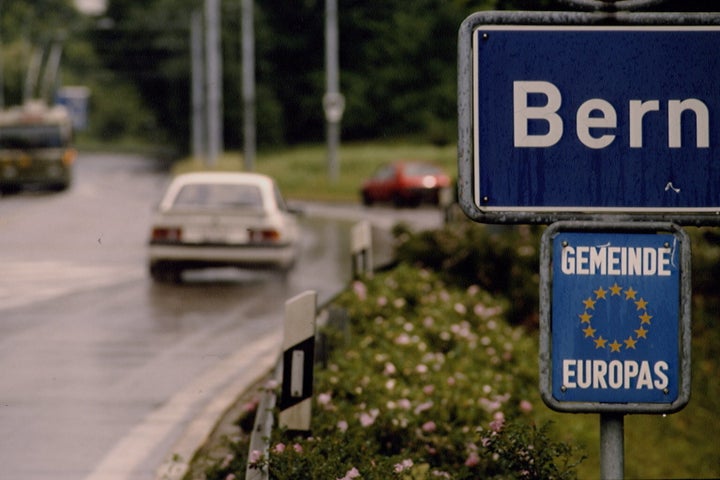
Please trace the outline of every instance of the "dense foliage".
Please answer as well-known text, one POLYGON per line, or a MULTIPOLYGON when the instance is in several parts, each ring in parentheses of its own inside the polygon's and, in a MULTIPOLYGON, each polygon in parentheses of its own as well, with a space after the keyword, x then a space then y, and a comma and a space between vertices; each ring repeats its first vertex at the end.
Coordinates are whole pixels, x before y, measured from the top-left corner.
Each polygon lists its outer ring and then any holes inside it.
MULTIPOLYGON (((101 17, 83 17, 73 7, 73 0, 4 0, 0 7, 0 31, 2 35, 3 91, 7 105, 21 102, 32 48, 46 48, 55 40, 65 44, 61 84, 79 84, 91 87, 92 112, 89 136, 113 143, 128 137, 170 145, 182 153, 189 148, 191 107, 190 19, 193 12, 203 12, 204 0, 107 0, 107 10, 101 17)), ((342 124, 344 140, 417 136, 439 144, 454 143, 456 136, 456 100, 457 30, 463 19, 473 12, 483 10, 570 10, 582 8, 568 0, 432 0, 365 2, 354 0, 338 0, 340 88, 347 102, 342 124)), ((254 4, 256 79, 256 110, 258 141, 262 147, 324 140, 325 122, 321 99, 325 90, 325 2, 321 0, 298 1, 266 0, 254 4)), ((222 1, 223 99, 224 145, 230 150, 242 144, 241 13, 239 1, 222 1)), ((708 9, 705 1, 669 0, 653 8, 668 10, 688 10, 708 9)))
POLYGON ((477 285, 492 294, 510 299, 507 317, 512 324, 521 324, 534 329, 538 325, 537 309, 539 298, 539 277, 538 270, 541 227, 525 227, 491 226, 480 228, 472 222, 462 221, 449 227, 410 234, 400 225, 396 226, 395 233, 399 240, 395 255, 398 260, 437 272, 449 283, 462 288, 477 285))
MULTIPOLYGON (((397 0, 374 3, 340 0, 338 4, 341 91, 346 96, 346 109, 343 121, 343 136, 350 139, 416 134, 431 136, 441 143, 453 142, 455 134, 457 29, 464 18, 474 10, 491 8, 495 1, 439 0, 417 0, 409 9, 407 2, 397 0)), ((254 4, 258 142, 272 145, 320 140, 324 138, 325 120, 321 100, 325 90, 325 2, 317 0, 291 3, 270 0, 254 4)), ((143 3, 115 0, 110 3, 105 23, 113 27, 93 30, 92 35, 105 65, 131 79, 166 128, 172 132, 189 132, 190 72, 189 24, 191 12, 201 10, 203 2, 195 0, 155 0, 143 3)), ((242 128, 240 2, 223 2, 222 18, 224 138, 228 149, 240 146, 242 128)), ((186 141, 188 135, 174 136, 186 141)))

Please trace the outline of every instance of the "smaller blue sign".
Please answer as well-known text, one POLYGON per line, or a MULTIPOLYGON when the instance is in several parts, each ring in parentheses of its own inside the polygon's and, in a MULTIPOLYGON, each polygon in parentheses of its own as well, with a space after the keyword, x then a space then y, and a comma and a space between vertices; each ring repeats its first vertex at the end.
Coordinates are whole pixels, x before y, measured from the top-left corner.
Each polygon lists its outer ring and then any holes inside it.
POLYGON ((585 233, 559 233, 553 243, 552 360, 552 395, 559 401, 619 403, 672 403, 679 397, 679 321, 680 283, 678 247, 673 236, 665 234, 585 233))
POLYGON ((690 244, 688 235, 675 224, 662 222, 555 222, 543 233, 540 258, 540 388, 543 401, 554 410, 571 412, 672 413, 686 406, 690 395, 690 309, 691 299, 690 276, 690 244))

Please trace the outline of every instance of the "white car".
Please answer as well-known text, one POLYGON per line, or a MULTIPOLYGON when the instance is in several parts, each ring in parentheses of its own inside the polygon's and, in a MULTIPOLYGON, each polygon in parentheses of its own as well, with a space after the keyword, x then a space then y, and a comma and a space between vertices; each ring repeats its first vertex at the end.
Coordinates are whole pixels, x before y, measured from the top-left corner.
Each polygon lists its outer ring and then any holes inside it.
POLYGON ((149 271, 153 279, 163 281, 180 281, 183 270, 213 267, 236 267, 240 268, 290 270, 295 263, 298 253, 299 229, 296 215, 288 209, 274 180, 266 175, 252 173, 205 172, 182 174, 173 179, 162 198, 154 218, 149 243, 149 271))

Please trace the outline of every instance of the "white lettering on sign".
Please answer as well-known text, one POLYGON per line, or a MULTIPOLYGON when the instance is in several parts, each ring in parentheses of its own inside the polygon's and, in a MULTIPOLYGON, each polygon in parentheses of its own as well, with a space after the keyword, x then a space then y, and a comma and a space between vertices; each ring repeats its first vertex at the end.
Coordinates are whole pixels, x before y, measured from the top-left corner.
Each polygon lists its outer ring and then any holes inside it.
MULTIPOLYGON (((513 86, 513 114, 514 146, 523 148, 536 147, 544 148, 553 146, 559 142, 564 133, 563 120, 558 112, 562 103, 562 96, 560 90, 553 83, 544 81, 514 81, 513 86), (541 122, 547 125, 547 132, 536 134, 529 133, 530 121, 541 122), (544 96, 546 103, 540 106, 530 106, 528 101, 530 96, 544 96)), ((599 98, 594 98, 586 101, 579 106, 576 113, 576 136, 581 143, 592 149, 604 149, 616 139, 617 112, 614 106, 606 100, 599 98)), ((709 148, 709 114, 708 107, 698 99, 691 98, 682 100, 672 99, 667 101, 668 148, 682 148, 682 119, 685 112, 693 113, 695 118, 696 148, 709 148)), ((628 143, 631 148, 643 148, 643 120, 647 115, 658 114, 661 110, 660 101, 631 99, 628 103, 628 114, 629 122, 628 143)))
POLYGON ((639 276, 671 276, 671 249, 667 247, 625 247, 603 246, 563 246, 561 260, 561 272, 567 275, 616 275, 639 276))
POLYGON ((651 365, 649 361, 645 360, 640 362, 632 360, 614 360, 610 361, 600 360, 564 359, 563 364, 563 386, 567 389, 586 389, 590 388, 597 389, 656 389, 661 390, 668 387, 669 381, 667 373, 669 366, 665 361, 658 361, 651 365))

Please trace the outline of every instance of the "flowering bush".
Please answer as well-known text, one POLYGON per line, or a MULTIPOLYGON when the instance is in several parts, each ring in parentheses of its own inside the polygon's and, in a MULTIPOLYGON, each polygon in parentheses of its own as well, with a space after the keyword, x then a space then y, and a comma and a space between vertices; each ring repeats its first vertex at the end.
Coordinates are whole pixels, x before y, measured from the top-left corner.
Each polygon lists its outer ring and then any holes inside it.
POLYGON ((538 324, 537 308, 539 303, 539 249, 542 227, 522 225, 518 226, 485 226, 466 219, 445 225, 441 228, 412 233, 400 224, 396 226, 393 232, 397 240, 396 257, 399 261, 421 266, 437 273, 449 284, 465 287, 476 285, 496 296, 509 299, 510 303, 504 316, 512 324, 535 328, 538 324))
POLYGON ((316 371, 312 432, 308 438, 277 429, 273 432, 269 455, 251 454, 248 462, 268 467, 272 479, 368 479, 573 478, 574 450, 568 446, 552 442, 545 427, 537 430, 533 425, 533 404, 538 396, 535 341, 522 328, 509 326, 504 317, 508 306, 474 285, 462 290, 448 287, 432 272, 403 265, 369 280, 357 281, 334 302, 349 312, 351 338, 338 334, 332 337, 332 351, 327 368, 316 371))

